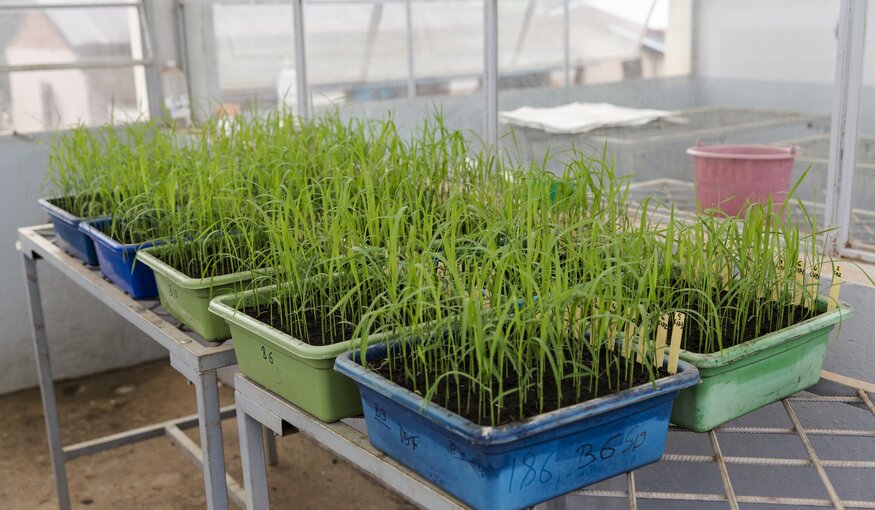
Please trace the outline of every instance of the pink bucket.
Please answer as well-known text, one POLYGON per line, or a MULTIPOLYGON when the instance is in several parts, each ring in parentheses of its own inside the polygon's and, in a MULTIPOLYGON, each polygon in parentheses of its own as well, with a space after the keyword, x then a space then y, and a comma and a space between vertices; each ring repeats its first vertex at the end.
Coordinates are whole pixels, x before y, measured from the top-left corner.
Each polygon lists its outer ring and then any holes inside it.
POLYGON ((703 146, 698 141, 694 147, 687 149, 687 153, 693 156, 695 165, 695 186, 697 199, 702 210, 717 209, 729 215, 734 216, 744 212, 750 203, 765 203, 771 195, 776 213, 778 212, 788 193, 796 151, 796 147, 780 147, 761 145, 719 145, 703 146))

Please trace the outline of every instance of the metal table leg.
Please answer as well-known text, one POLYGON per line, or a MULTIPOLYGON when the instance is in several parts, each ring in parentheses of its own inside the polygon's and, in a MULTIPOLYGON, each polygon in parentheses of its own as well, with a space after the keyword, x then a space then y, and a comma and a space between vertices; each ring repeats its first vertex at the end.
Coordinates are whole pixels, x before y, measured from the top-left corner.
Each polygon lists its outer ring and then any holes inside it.
MULTIPOLYGON (((246 498, 246 509, 251 510, 269 509, 269 504, 263 438, 263 426, 256 420, 245 413, 237 399, 236 406, 245 492, 246 498)), ((267 430, 268 435, 273 437, 273 431, 267 430)))
POLYGON ((29 306, 39 382, 46 425, 51 459, 59 504, 62 510, 70 510, 69 492, 65 466, 65 456, 61 440, 58 414, 53 384, 53 380, 47 340, 36 265, 36 259, 23 254, 24 271, 29 302, 29 306))
POLYGON ((200 424, 200 440, 203 457, 203 470, 207 508, 211 510, 228 510, 227 486, 225 476, 224 457, 218 389, 218 382, 216 370, 198 373, 195 381, 198 413, 200 424))
POLYGON ((265 446, 267 453, 267 458, 269 466, 276 466, 278 463, 278 455, 276 443, 276 438, 275 434, 266 427, 264 428, 265 438, 265 446))

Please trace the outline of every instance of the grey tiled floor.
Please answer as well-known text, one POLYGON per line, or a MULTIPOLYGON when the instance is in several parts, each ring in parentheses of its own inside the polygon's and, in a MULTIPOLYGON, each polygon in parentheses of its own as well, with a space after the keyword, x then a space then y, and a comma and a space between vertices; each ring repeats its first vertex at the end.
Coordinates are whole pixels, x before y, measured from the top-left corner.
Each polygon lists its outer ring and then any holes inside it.
POLYGON ((859 390, 855 396, 829 397, 802 392, 784 401, 772 404, 718 428, 713 434, 699 434, 672 427, 663 460, 627 475, 618 476, 569 495, 565 502, 567 509, 587 508, 688 509, 735 508, 747 509, 808 508, 875 508, 875 409, 869 395, 859 390), (711 437, 719 446, 726 469, 725 479, 721 474, 711 437), (790 414, 791 410, 798 420, 799 428, 795 427, 790 414), (813 457, 805 446, 805 439, 811 444, 813 457))

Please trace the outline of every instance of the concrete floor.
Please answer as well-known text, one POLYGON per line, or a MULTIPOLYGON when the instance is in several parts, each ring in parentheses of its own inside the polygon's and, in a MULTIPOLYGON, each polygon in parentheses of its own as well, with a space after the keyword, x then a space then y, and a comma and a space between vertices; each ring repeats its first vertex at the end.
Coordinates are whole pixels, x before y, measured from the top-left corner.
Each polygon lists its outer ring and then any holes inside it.
MULTIPOLYGON (((73 508, 82 509, 132 509, 136 508, 203 509, 205 504, 201 471, 165 439, 161 437, 75 460, 67 464, 73 508)), ((56 383, 64 444, 69 444, 190 414, 196 413, 195 390, 163 360, 132 368, 56 383)), ((278 439, 279 465, 268 470, 273 508, 398 509, 413 508, 395 494, 301 434, 278 439)), ((0 396, 0 509, 55 509, 57 505, 38 388, 0 396)), ((226 464, 229 474, 237 480, 242 480, 236 421, 232 419, 223 423, 226 464)), ((233 390, 223 386, 220 390, 222 405, 233 404, 233 390)), ((187 432, 197 442, 197 428, 187 432)))
MULTIPOLYGON (((191 463, 163 437, 71 461, 67 466, 73 505, 77 509, 203 509, 205 504, 200 469, 191 463)), ((128 369, 56 383, 64 442, 70 444, 120 431, 195 413, 194 389, 163 360, 128 369)), ((278 439, 279 465, 267 471, 273 509, 409 509, 413 506, 301 434, 278 439)), ((0 510, 57 508, 38 389, 30 389, 0 397, 0 510)), ((810 402, 803 400, 791 404, 804 429, 863 431, 849 435, 811 435, 811 441, 821 461, 837 465, 826 469, 837 494, 851 507, 870 508, 875 502, 875 443, 871 435, 875 428, 872 412, 861 405, 836 401, 810 402), (864 461, 861 465, 837 466, 845 461, 864 461)), ((725 489, 715 462, 675 461, 650 465, 635 472, 639 508, 662 510, 727 508, 726 502, 664 500, 648 495, 666 492, 706 494, 721 497, 725 489)), ((829 505, 826 489, 810 463, 788 466, 734 461, 727 466, 736 494, 742 497, 816 498, 818 506, 829 505)), ((729 457, 755 457, 759 461, 777 459, 805 460, 809 457, 797 434, 758 434, 717 431, 723 454, 729 457)), ((584 491, 567 498, 568 509, 615 509, 630 508, 625 493, 627 481, 623 474, 587 489, 619 491, 617 498, 596 497, 584 491)), ((713 451, 707 435, 674 430, 669 434, 666 453, 684 456, 711 456, 713 451)), ((731 427, 794 427, 781 403, 772 404, 727 424, 731 427)), ((242 479, 235 420, 224 421, 226 467, 233 478, 242 479)), ((742 509, 816 508, 802 505, 775 506, 745 502, 742 509)), ((220 391, 223 406, 232 403, 232 390, 223 386, 220 391)), ((190 429, 187 434, 197 442, 197 429, 190 429)))

